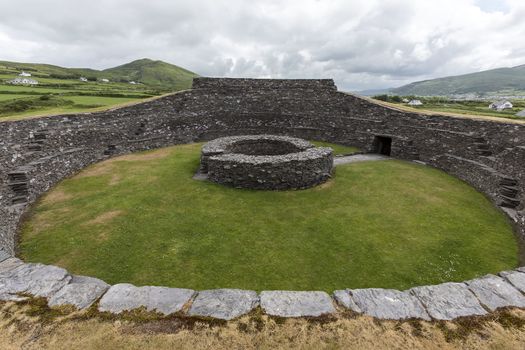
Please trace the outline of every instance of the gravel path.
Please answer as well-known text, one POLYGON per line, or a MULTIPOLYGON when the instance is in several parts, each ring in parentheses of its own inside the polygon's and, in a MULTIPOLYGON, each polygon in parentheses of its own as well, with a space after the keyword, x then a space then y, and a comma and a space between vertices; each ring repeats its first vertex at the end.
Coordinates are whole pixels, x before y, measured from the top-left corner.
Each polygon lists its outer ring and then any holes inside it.
POLYGON ((334 160, 334 165, 337 166, 337 165, 350 163, 366 161, 376 161, 392 159, 390 157, 378 154, 358 154, 356 155, 352 155, 339 157, 335 157, 334 160))

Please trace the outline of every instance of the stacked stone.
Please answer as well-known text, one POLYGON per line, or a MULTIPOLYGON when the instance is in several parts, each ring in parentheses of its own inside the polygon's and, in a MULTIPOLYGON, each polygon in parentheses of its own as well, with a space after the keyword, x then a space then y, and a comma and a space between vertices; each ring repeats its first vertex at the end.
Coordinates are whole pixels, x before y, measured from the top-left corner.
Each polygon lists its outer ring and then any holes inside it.
POLYGON ((110 286, 102 280, 90 277, 71 275, 64 269, 48 265, 25 263, 0 250, 0 301, 22 301, 32 297, 45 297, 50 307, 70 306, 82 310, 95 305, 98 311, 116 314, 140 309, 166 316, 175 314, 195 317, 231 320, 252 312, 257 307, 270 316, 285 317, 316 317, 328 315, 334 316, 345 310, 382 319, 395 319, 452 320, 460 317, 484 315, 499 308, 512 307, 525 308, 525 268, 502 272, 498 276, 489 275, 462 283, 444 283, 439 285, 416 287, 406 291, 373 288, 335 291, 332 298, 324 291, 264 291, 260 293, 248 290, 222 289, 195 291, 190 289, 149 286, 138 287, 130 284, 123 283, 110 286))
POLYGON ((326 181, 331 177, 333 166, 333 153, 331 148, 325 147, 315 147, 307 141, 295 138, 271 135, 252 135, 220 138, 206 144, 203 148, 201 158, 201 171, 208 174, 208 179, 213 182, 238 188, 242 188, 262 190, 275 190, 306 189, 320 184, 326 181))
MULTIPOLYGON (((52 186, 88 165, 108 157, 144 150, 232 135, 259 134, 291 135, 308 139, 318 139, 358 147, 365 151, 373 151, 374 137, 380 136, 392 137, 392 157, 421 161, 451 173, 487 194, 496 205, 511 204, 507 211, 516 224, 518 232, 525 236, 524 192, 525 184, 525 124, 506 120, 499 121, 417 114, 382 106, 361 98, 337 91, 332 80, 283 80, 215 79, 195 79, 194 89, 144 103, 99 113, 49 117, 17 121, 0 122, 0 255, 3 259, 14 255, 17 225, 28 206, 52 186), (15 191, 25 192, 18 180, 27 182, 27 198, 17 198, 15 191), (27 177, 23 179, 9 173, 17 174, 26 170, 27 177)), ((480 313, 497 305, 521 305, 514 289, 524 292, 524 270, 500 273, 500 279, 491 278, 478 283, 468 282, 450 285, 423 287, 404 292, 358 292, 348 291, 338 292, 337 300, 355 310, 350 301, 366 314, 373 315, 372 308, 361 300, 373 300, 381 305, 388 305, 387 301, 402 299, 403 309, 420 311, 414 296, 431 318, 448 317, 466 313, 449 311, 443 316, 431 310, 442 309, 470 310, 480 313), (489 302, 483 288, 503 296, 500 304, 489 302)), ((20 298, 19 293, 48 296, 68 285, 67 289, 76 290, 76 286, 93 285, 88 279, 74 277, 56 268, 25 264, 11 258, 9 264, 1 263, 0 294, 6 300, 20 298), (36 277, 45 271, 54 277, 43 280, 36 277), (16 277, 15 284, 8 281, 16 277)), ((132 289, 121 288, 132 296, 138 293, 146 299, 164 292, 132 289)), ((293 292, 286 292, 281 298, 288 298, 293 292)), ((268 294, 270 301, 278 297, 274 294, 268 294)), ((253 305, 246 296, 247 304, 253 305)))

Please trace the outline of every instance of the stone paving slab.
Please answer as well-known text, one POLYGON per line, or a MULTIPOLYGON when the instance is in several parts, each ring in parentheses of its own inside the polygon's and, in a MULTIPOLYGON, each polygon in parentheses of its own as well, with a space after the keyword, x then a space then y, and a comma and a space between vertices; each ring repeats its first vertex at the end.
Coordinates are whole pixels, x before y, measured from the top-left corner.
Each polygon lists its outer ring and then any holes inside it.
POLYGON ((12 257, 11 256, 11 255, 6 252, 5 251, 4 249, 0 248, 0 262, 2 262, 12 257))
POLYGON ((99 279, 85 276, 73 276, 71 282, 60 290, 48 300, 49 307, 65 305, 72 305, 79 309, 84 309, 89 307, 105 293, 109 289, 110 285, 99 279))
POLYGON ((356 289, 347 291, 355 303, 364 314, 382 319, 393 319, 397 320, 411 318, 418 318, 428 320, 431 319, 419 300, 413 295, 407 292, 390 289, 371 288, 369 289, 356 289))
POLYGON ((442 320, 451 320, 458 317, 476 315, 484 315, 488 313, 481 305, 475 295, 467 288, 466 284, 449 282, 437 285, 416 287, 409 290, 409 292, 417 297, 423 305, 430 316, 435 319, 442 320))
POLYGON ((52 296, 70 282, 72 277, 68 274, 66 270, 55 266, 45 265, 41 264, 25 263, 20 264, 15 260, 10 262, 15 268, 5 269, 0 271, 0 294, 9 295, 16 295, 20 293, 29 294, 38 297, 44 297, 48 298, 52 296))
POLYGON ((511 306, 514 307, 525 307, 525 298, 523 294, 502 278, 494 275, 488 275, 480 278, 465 282, 470 290, 474 293, 483 306, 493 311, 499 308, 511 306))
POLYGON ((509 281, 512 285, 523 293, 525 293, 525 273, 517 271, 504 271, 499 273, 499 275, 509 281))
POLYGON ((148 311, 153 312, 158 312, 167 315, 181 311, 185 304, 188 303, 195 293, 193 290, 185 289, 150 286, 137 287, 131 284, 123 283, 114 285, 104 294, 99 303, 98 310, 104 312, 106 311, 117 314, 125 311, 129 311, 143 307, 148 311))
POLYGON ((327 293, 319 291, 264 291, 260 293, 261 306, 266 313, 273 316, 288 317, 317 317, 322 315, 334 313, 336 311, 331 298, 327 293))
POLYGON ((216 289, 214 290, 206 290, 198 292, 188 312, 189 316, 208 317, 225 320, 230 320, 248 313, 259 305, 259 297, 255 291, 234 289, 216 289))
POLYGON ((8 271, 13 269, 19 266, 24 264, 24 262, 17 258, 13 258, 13 257, 0 262, 0 276, 7 273, 8 271))
POLYGON ((340 305, 347 309, 351 310, 358 313, 362 313, 362 312, 361 308, 357 305, 350 295, 350 293, 346 290, 338 290, 334 291, 333 296, 334 300, 340 305))

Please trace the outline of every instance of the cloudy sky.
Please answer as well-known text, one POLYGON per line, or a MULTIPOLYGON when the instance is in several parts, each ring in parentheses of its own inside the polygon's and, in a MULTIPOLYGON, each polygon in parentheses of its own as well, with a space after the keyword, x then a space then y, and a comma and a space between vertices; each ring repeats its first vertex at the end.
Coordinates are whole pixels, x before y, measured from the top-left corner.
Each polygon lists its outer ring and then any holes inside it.
POLYGON ((492 68, 525 64, 525 0, 241 0, 15 0, 0 0, 0 60, 49 63, 69 67, 107 68, 145 57, 162 60, 179 65, 206 76, 294 78, 334 78, 340 90, 359 90, 399 86, 414 81, 443 76, 467 73, 492 68))

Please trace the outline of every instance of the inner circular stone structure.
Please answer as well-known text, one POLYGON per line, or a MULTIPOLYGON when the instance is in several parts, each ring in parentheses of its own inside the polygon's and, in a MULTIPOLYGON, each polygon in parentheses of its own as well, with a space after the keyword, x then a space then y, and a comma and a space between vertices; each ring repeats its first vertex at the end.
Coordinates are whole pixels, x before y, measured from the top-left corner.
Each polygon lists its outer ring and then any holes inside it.
POLYGON ((333 170, 333 150, 328 147, 316 147, 308 141, 298 138, 273 135, 244 135, 218 138, 207 143, 202 147, 200 173, 207 173, 209 181, 238 188, 244 188, 262 190, 277 190, 306 189, 323 183, 331 177, 333 170))

